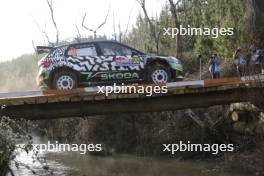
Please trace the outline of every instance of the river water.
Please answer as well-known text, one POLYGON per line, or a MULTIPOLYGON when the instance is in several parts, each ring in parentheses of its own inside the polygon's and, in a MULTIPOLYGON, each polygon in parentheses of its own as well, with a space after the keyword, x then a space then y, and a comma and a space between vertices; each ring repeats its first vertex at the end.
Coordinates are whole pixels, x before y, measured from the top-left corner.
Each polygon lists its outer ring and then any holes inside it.
MULTIPOLYGON (((222 173, 215 170, 216 163, 211 162, 185 161, 181 161, 170 159, 162 159, 146 157, 138 157, 130 155, 121 155, 113 157, 104 157, 87 155, 82 155, 77 152, 66 152, 40 153, 39 157, 43 161, 45 158, 49 168, 47 172, 39 162, 33 162, 32 158, 33 154, 32 152, 27 153, 21 150, 15 160, 30 167, 20 166, 18 170, 13 162, 11 166, 16 176, 34 176, 31 170, 35 170, 36 175, 45 176, 55 175, 62 176, 239 176, 234 174, 222 173)), ((43 139, 37 138, 36 142, 43 142, 43 139)))

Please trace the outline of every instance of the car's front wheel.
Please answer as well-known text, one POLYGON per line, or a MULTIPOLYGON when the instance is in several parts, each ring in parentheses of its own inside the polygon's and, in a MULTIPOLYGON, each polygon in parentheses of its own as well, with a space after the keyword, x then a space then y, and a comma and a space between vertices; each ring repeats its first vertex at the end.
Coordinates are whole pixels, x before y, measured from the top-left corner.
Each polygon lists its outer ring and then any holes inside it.
POLYGON ((152 83, 159 84, 167 83, 171 81, 171 74, 170 70, 166 67, 162 65, 153 65, 155 66, 151 66, 149 70, 148 77, 148 81, 152 83))
POLYGON ((53 88, 61 90, 68 90, 76 88, 78 84, 77 81, 77 77, 75 73, 71 71, 60 71, 56 73, 55 74, 53 80, 53 88))

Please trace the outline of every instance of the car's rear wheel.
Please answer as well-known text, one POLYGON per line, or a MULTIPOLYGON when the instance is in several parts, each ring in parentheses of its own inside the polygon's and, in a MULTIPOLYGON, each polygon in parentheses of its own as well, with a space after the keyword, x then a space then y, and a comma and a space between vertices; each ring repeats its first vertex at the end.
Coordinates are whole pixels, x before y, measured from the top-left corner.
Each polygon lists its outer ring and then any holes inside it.
POLYGON ((151 66, 149 70, 148 77, 148 81, 152 83, 159 84, 167 83, 171 81, 171 74, 170 70, 166 67, 162 65, 153 65, 155 66, 151 66))
POLYGON ((59 72, 55 73, 53 80, 53 88, 61 90, 68 90, 76 88, 78 85, 77 77, 75 73, 71 71, 57 71, 59 72))

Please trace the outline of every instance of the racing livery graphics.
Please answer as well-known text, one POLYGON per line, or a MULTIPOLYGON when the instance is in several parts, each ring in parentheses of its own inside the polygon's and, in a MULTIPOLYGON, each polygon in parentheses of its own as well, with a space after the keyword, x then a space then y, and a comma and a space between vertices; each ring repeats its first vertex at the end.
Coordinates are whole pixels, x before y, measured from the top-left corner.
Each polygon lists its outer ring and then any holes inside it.
MULTIPOLYGON (((104 84, 116 82, 136 82, 143 81, 155 83, 165 83, 177 79, 181 81, 183 68, 179 60, 173 57, 169 57, 152 55, 148 55, 142 52, 120 43, 112 41, 97 41, 95 42, 81 43, 51 48, 48 55, 44 56, 39 62, 38 84, 41 88, 70 89, 78 87, 79 85, 104 84)), ((37 50, 41 50, 40 46, 37 50)))

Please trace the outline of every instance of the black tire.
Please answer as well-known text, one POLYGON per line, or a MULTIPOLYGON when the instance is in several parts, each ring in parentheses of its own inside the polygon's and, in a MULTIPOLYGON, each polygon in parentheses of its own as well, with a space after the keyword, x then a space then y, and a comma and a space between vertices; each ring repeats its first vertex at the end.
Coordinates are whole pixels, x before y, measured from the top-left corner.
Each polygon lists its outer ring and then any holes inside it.
POLYGON ((171 82, 172 77, 170 69, 165 66, 161 65, 152 65, 154 66, 150 66, 149 70, 148 68, 147 80, 148 82, 158 84, 166 83, 171 82))
POLYGON ((52 87, 55 89, 64 90, 68 90, 72 89, 77 88, 78 84, 78 80, 76 74, 72 71, 68 70, 70 71, 62 70, 64 71, 59 71, 55 73, 52 82, 52 87))

